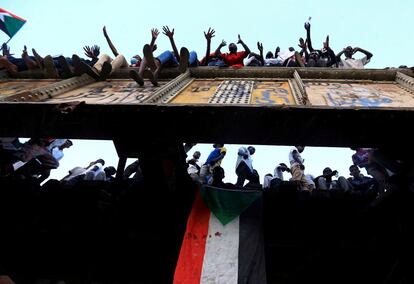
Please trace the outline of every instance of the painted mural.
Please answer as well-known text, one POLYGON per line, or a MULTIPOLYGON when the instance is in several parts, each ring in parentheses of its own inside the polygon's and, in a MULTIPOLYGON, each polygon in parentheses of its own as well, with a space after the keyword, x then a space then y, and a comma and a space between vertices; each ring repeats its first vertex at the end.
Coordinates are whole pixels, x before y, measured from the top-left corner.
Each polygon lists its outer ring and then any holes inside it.
POLYGON ((213 95, 208 102, 210 104, 249 104, 250 102, 252 89, 255 81, 249 80, 226 80, 222 81, 213 95))
POLYGON ((251 104, 271 105, 292 105, 296 104, 290 87, 288 82, 266 81, 256 81, 253 90, 252 95, 252 99, 251 104))
POLYGON ((201 80, 195 80, 169 103, 196 104, 254 104, 269 105, 296 104, 288 82, 281 82, 269 80, 242 80, 238 79, 230 80, 222 80, 205 79, 201 80))
POLYGON ((216 91, 218 87, 222 81, 216 80, 202 79, 204 80, 195 80, 180 93, 179 95, 172 99, 170 103, 175 104, 207 104, 216 91))
POLYGON ((168 82, 166 81, 159 81, 159 86, 155 87, 149 82, 146 81, 144 87, 140 87, 133 80, 110 80, 112 81, 101 82, 97 82, 57 96, 47 102, 55 103, 59 103, 73 101, 84 101, 89 104, 138 104, 143 102, 147 99, 162 86, 168 82))
POLYGON ((0 100, 5 98, 11 95, 22 93, 26 91, 32 90, 38 88, 46 86, 53 83, 57 82, 57 80, 23 80, 19 79, 21 80, 12 80, 0 81, 0 100))
POLYGON ((323 105, 339 107, 414 107, 414 95, 400 87, 397 83, 390 82, 384 83, 354 83, 350 84, 342 83, 323 83, 314 82, 305 84, 307 93, 310 101, 312 105, 323 105))

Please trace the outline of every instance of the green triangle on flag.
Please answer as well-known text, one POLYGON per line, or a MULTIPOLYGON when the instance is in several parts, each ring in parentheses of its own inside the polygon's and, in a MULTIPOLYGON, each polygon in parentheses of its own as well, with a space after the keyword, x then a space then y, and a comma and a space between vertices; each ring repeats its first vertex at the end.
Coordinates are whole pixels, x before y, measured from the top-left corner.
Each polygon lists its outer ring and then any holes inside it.
POLYGON ((262 192, 258 191, 244 190, 231 190, 219 188, 208 186, 202 186, 200 190, 201 196, 206 205, 222 224, 225 225, 230 222, 241 214, 255 201, 262 196, 262 192))
POLYGON ((19 19, 11 17, 7 17, 6 15, 4 22, 6 28, 9 36, 12 37, 16 34, 25 23, 26 22, 19 19))
POLYGON ((17 16, 12 13, 0 8, 0 30, 1 30, 5 33, 11 38, 15 35, 26 22, 26 20, 17 16))

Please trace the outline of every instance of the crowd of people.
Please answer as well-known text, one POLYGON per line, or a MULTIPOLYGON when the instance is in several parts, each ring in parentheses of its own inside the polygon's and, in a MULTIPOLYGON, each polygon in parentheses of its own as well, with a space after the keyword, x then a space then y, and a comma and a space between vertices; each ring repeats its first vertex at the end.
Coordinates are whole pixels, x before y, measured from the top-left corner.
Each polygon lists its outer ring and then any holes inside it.
MULTIPOLYGON (((60 160, 64 157, 64 150, 73 146, 73 142, 68 139, 40 138, 32 138, 23 143, 17 138, 0 138, 0 177, 8 177, 21 180, 30 180, 40 184, 49 178, 51 170, 58 168, 60 160)), ((70 170, 67 176, 65 176, 60 182, 73 184, 81 180, 91 180, 108 181, 113 180, 117 170, 112 166, 104 167, 105 163, 104 159, 100 159, 90 162, 86 167, 76 167, 70 170)), ((132 175, 131 169, 127 171, 132 175)))
POLYGON ((190 159, 187 160, 187 170, 189 175, 195 182, 228 189, 265 190, 277 190, 286 185, 296 187, 298 191, 304 191, 308 192, 319 191, 341 192, 355 194, 367 194, 375 196, 380 196, 393 187, 389 182, 390 178, 395 174, 400 172, 402 165, 402 161, 395 161, 383 155, 381 151, 377 149, 367 148, 351 148, 356 151, 352 156, 353 164, 349 166, 349 177, 338 176, 338 171, 326 166, 321 175, 317 176, 305 172, 304 160, 301 155, 305 149, 305 146, 294 146, 288 154, 290 166, 280 162, 275 168, 273 174, 266 174, 261 184, 259 174, 254 168, 252 157, 256 150, 253 146, 241 147, 238 150, 236 160, 235 172, 237 176, 237 180, 234 184, 230 183, 224 183, 225 172, 221 165, 222 160, 225 158, 227 151, 223 144, 213 144, 213 149, 204 163, 200 163, 201 152, 195 151, 190 159), (359 169, 364 167, 370 176, 364 176, 359 169), (286 174, 290 175, 290 178, 285 178, 286 174))
POLYGON ((43 57, 32 48, 33 56, 29 56, 26 45, 20 58, 14 57, 7 45, 3 43, 2 50, 3 56, 0 57, 0 69, 4 69, 11 77, 18 77, 20 71, 41 69, 48 78, 68 78, 86 73, 96 80, 106 80, 115 71, 125 67, 136 67, 129 70, 129 76, 140 86, 144 86, 144 74, 154 85, 158 85, 158 76, 162 68, 178 67, 180 72, 184 73, 188 67, 207 66, 214 66, 240 68, 244 66, 283 67, 322 67, 345 68, 363 68, 368 63, 374 54, 362 48, 348 46, 339 52, 335 54, 330 45, 328 35, 320 49, 314 49, 311 38, 311 25, 308 20, 304 26, 306 33, 306 39, 299 38, 298 51, 293 46, 284 51, 280 47, 276 47, 275 51, 268 51, 265 55, 263 44, 257 41, 258 52, 253 52, 242 39, 239 34, 237 43, 229 43, 227 52, 222 52, 222 48, 228 44, 223 39, 215 51, 211 53, 211 41, 215 34, 215 29, 209 28, 204 34, 206 41, 206 51, 204 57, 200 59, 195 51, 190 51, 185 47, 178 49, 174 39, 175 31, 167 26, 162 27, 162 33, 169 38, 172 50, 166 49, 157 56, 153 55, 157 48, 156 41, 160 33, 157 28, 151 29, 151 42, 143 46, 143 55, 134 55, 128 62, 124 55, 118 51, 109 36, 105 26, 103 28, 103 34, 114 56, 100 53, 100 47, 96 45, 83 47, 86 58, 82 58, 75 54, 71 57, 60 56, 56 57, 48 56, 43 57), (354 57, 360 52, 363 56, 359 58, 354 57), (239 52, 238 45, 244 49, 239 52))
MULTIPOLYGON (((389 179, 396 173, 400 172, 403 165, 401 161, 390 159, 378 149, 364 148, 351 148, 356 152, 352 157, 353 164, 349 168, 349 177, 338 176, 338 172, 327 166, 319 176, 307 173, 302 155, 305 146, 294 146, 288 154, 289 166, 283 163, 277 164, 273 174, 266 173, 261 184, 259 173, 254 169, 252 157, 257 150, 252 146, 238 148, 235 167, 237 178, 235 183, 224 183, 225 171, 220 165, 226 156, 227 150, 223 144, 213 144, 213 149, 203 164, 200 162, 201 154, 198 150, 186 161, 187 173, 194 182, 229 189, 262 189, 266 190, 279 187, 285 184, 295 185, 301 191, 311 192, 315 190, 361 193, 365 192, 382 194, 390 188, 389 179), (359 168, 364 168, 371 177, 362 175, 359 168), (291 178, 284 178, 287 173, 291 178)), ((51 170, 59 168, 59 162, 64 156, 64 151, 74 145, 70 139, 32 138, 21 144, 19 138, 0 138, 0 176, 13 178, 34 180, 40 184, 49 178, 51 170)), ((98 159, 85 166, 79 166, 70 170, 66 176, 61 179, 62 183, 73 185, 80 180, 111 181, 115 179, 116 169, 112 166, 105 166, 104 159, 98 159)), ((126 167, 120 178, 125 179, 132 178, 140 181, 144 178, 140 167, 140 163, 138 159, 126 167)), ((184 146, 184 151, 187 152, 192 148, 184 146)))

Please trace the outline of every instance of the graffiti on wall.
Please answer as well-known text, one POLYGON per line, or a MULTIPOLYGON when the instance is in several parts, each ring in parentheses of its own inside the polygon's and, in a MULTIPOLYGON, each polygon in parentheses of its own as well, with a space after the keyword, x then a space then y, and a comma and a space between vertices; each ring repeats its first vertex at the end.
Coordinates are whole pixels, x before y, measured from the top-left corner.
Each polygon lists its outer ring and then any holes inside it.
POLYGON ((340 107, 387 107, 410 106, 414 106, 414 99, 411 94, 400 87, 395 83, 354 83, 350 84, 340 83, 307 83, 306 85, 308 97, 313 105, 324 105, 340 107))
POLYGON ((106 82, 98 82, 63 94, 55 97, 49 100, 50 102, 57 103, 72 101, 85 101, 86 103, 97 104, 136 104, 144 102, 148 98, 157 90, 167 82, 165 81, 159 81, 159 86, 155 87, 150 83, 145 81, 145 87, 139 87, 134 81, 128 80, 114 80, 106 82))

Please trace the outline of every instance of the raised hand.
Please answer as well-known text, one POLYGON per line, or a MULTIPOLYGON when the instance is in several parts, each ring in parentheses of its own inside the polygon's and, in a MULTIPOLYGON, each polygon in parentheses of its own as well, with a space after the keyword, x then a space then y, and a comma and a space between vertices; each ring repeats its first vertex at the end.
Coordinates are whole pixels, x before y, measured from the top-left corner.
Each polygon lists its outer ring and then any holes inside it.
POLYGON ((27 46, 25 45, 24 44, 24 48, 22 52, 22 57, 28 56, 27 50, 27 46))
POLYGON ((307 45, 307 44, 302 37, 301 39, 300 37, 298 46, 302 49, 306 49, 307 45))
POLYGON ((215 34, 214 36, 215 30, 210 28, 209 28, 207 32, 204 32, 204 35, 207 41, 211 41, 211 38, 215 36, 215 34))
POLYGON ((98 59, 98 57, 100 53, 100 47, 96 45, 92 46, 93 47, 87 46, 83 47, 83 48, 85 52, 84 54, 88 57, 92 59, 98 59))
POLYGON ((224 38, 220 44, 220 47, 223 47, 227 45, 227 44, 224 40, 224 38))
POLYGON ((324 48, 327 49, 329 48, 329 35, 327 35, 326 40, 323 44, 324 48))
POLYGON ((275 51, 274 57, 277 58, 279 51, 280 53, 280 48, 278 45, 275 51))
POLYGON ((92 53, 94 54, 95 58, 99 58, 98 57, 100 53, 100 47, 97 45, 93 45, 92 48, 92 53))
POLYGON ((106 26, 103 26, 103 32, 105 37, 109 37, 108 36, 106 29, 106 26))
POLYGON ((170 30, 168 26, 163 26, 163 34, 170 38, 173 38, 174 34, 174 29, 171 30, 173 31, 170 30))
POLYGON ((238 37, 238 41, 237 44, 240 44, 244 42, 242 40, 239 33, 238 37))
POLYGON ((263 52, 263 44, 259 42, 257 42, 257 46, 259 51, 262 52, 263 52))
POLYGON ((152 38, 156 39, 158 37, 159 33, 158 29, 154 28, 150 30, 152 31, 151 32, 152 38))
POLYGON ((10 56, 13 54, 10 54, 10 47, 6 45, 8 44, 4 43, 3 42, 1 49, 2 47, 2 52, 3 56, 10 56))

